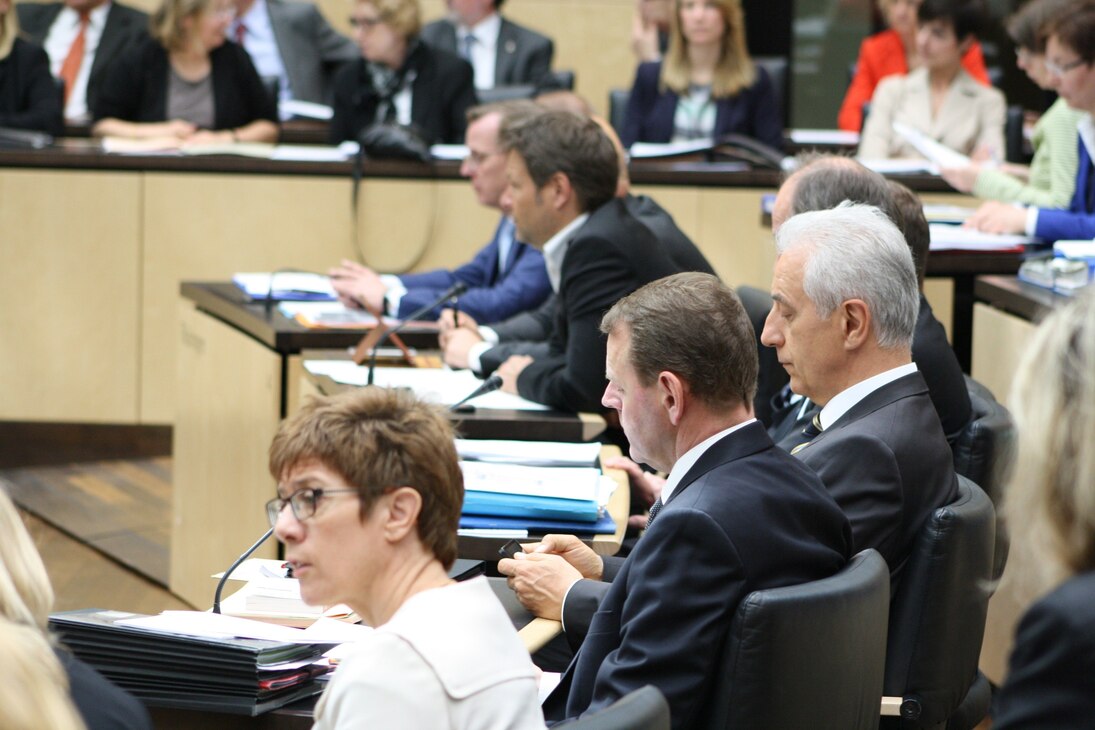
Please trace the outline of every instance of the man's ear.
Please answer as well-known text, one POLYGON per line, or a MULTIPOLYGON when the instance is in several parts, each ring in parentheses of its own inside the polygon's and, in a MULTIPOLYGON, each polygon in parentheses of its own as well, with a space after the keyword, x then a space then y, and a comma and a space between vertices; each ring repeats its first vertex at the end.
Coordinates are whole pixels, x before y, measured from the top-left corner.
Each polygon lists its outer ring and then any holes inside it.
POLYGON ((846 350, 854 350, 863 346, 871 336, 871 330, 872 320, 870 311, 867 305, 863 300, 851 299, 841 303, 841 313, 842 331, 846 350))
POLYGON ((685 407, 684 396, 688 386, 674 373, 667 371, 662 371, 658 376, 657 384, 660 401, 670 421, 674 426, 678 426, 683 417, 685 407))
POLYGON ((392 543, 400 542, 409 534, 415 530, 422 505, 422 497, 418 491, 408 486, 402 486, 383 496, 386 503, 387 514, 382 526, 385 538, 392 543))
POLYGON ((551 204, 553 210, 558 211, 563 210, 571 200, 575 194, 574 190, 568 177, 563 172, 556 172, 549 179, 547 185, 552 196, 551 204))

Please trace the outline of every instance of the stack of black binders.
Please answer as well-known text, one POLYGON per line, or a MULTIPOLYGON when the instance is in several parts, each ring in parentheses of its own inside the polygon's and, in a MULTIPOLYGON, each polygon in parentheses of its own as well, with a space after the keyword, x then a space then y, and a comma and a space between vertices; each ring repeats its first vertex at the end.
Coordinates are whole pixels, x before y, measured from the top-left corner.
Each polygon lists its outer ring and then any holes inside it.
POLYGON ((52 614, 49 627, 59 635, 61 643, 116 684, 132 693, 148 705, 249 715, 256 715, 321 692, 324 684, 316 680, 329 669, 312 663, 334 645, 290 643, 253 639, 191 637, 117 624, 121 620, 139 618, 138 614, 95 609, 52 614))

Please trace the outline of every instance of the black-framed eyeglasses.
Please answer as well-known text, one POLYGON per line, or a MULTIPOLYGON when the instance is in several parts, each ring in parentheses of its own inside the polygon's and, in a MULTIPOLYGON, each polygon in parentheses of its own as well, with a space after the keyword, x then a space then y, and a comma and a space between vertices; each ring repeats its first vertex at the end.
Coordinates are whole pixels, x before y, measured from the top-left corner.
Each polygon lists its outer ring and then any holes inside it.
POLYGON ((305 521, 313 516, 321 499, 330 495, 344 493, 358 494, 358 489, 344 488, 327 489, 319 488, 307 488, 296 491, 287 499, 276 497, 268 501, 265 505, 266 513, 271 527, 276 526, 279 515, 288 503, 296 520, 305 521))

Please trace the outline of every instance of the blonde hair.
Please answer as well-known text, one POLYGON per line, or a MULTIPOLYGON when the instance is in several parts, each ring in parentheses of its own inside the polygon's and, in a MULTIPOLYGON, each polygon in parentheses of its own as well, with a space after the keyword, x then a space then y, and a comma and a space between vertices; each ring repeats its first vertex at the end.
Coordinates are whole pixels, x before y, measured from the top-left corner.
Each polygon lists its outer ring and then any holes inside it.
POLYGON ((181 50, 186 44, 188 35, 182 26, 182 22, 185 18, 198 16, 209 11, 211 0, 163 0, 162 4, 156 9, 150 17, 150 35, 169 51, 181 50))
POLYGON ((1040 326, 1028 346, 1013 385, 1009 401, 1017 425, 1018 448, 1005 506, 1013 546, 1010 555, 1019 561, 1018 572, 1030 590, 1045 591, 1074 574, 1095 569, 1095 377, 1095 291, 1088 291, 1047 318, 1040 326))
POLYGON ((13 622, 35 627, 44 634, 47 628, 48 616, 53 607, 54 594, 44 565, 31 538, 24 525, 15 505, 4 491, 0 490, 0 545, 0 615, 13 622))
MULTIPOLYGON (((713 75, 711 93, 712 98, 723 98, 732 96, 753 84, 756 78, 756 68, 748 54, 745 33, 744 14, 740 0, 714 0, 722 15, 725 26, 719 58, 713 75)), ((686 94, 690 86, 691 69, 687 51, 688 41, 684 38, 679 19, 681 0, 674 0, 674 9, 670 17, 669 45, 661 66, 661 86, 678 94, 686 94)))
POLYGON ((0 60, 6 59, 10 54, 15 40, 19 33, 19 28, 17 14, 13 3, 7 12, 0 17, 0 60))
POLYGON ((4 679, 0 684, 0 730, 37 730, 44 727, 53 730, 81 730, 85 727, 68 694, 68 679, 60 663, 45 638, 34 628, 0 619, 0 654, 5 660, 4 679))
POLYGON ((421 29, 421 15, 418 0, 355 0, 355 5, 368 4, 373 6, 382 20, 406 40, 418 35, 421 29))

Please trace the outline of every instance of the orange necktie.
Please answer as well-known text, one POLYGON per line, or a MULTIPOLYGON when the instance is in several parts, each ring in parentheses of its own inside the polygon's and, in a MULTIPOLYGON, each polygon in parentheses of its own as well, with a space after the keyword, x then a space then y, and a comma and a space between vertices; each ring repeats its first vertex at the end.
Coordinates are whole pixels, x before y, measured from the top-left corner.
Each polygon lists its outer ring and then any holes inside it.
POLYGON ((71 46, 61 68, 60 75, 65 85, 65 101, 67 102, 75 85, 83 61, 85 50, 86 35, 89 19, 88 12, 80 13, 80 25, 78 33, 71 46))

